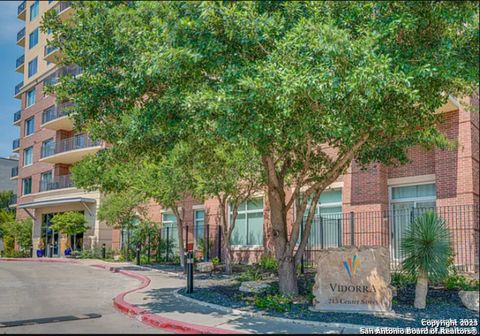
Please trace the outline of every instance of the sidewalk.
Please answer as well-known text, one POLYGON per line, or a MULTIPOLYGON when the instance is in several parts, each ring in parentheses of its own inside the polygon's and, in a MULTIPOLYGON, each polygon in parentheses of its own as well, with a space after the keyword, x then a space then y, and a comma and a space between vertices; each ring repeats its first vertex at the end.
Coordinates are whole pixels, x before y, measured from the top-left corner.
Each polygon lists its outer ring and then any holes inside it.
POLYGON ((276 321, 262 318, 231 314, 195 303, 175 295, 174 291, 185 286, 185 280, 176 276, 169 275, 157 270, 148 269, 144 267, 139 267, 130 264, 106 263, 87 261, 86 264, 104 264, 113 267, 135 272, 149 278, 151 282, 144 288, 126 295, 125 301, 149 312, 170 319, 208 327, 246 333, 287 333, 291 334, 314 333, 330 333, 334 334, 343 333, 359 333, 359 328, 329 327, 323 327, 276 321))

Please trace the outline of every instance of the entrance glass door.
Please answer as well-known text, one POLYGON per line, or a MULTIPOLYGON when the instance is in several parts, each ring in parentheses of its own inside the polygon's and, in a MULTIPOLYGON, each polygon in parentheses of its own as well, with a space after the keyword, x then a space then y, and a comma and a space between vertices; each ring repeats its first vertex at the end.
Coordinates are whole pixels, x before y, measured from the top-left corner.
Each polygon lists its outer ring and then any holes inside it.
POLYGON ((45 244, 45 256, 59 256, 59 235, 56 231, 51 228, 51 220, 55 214, 44 214, 42 217, 42 238, 45 244))

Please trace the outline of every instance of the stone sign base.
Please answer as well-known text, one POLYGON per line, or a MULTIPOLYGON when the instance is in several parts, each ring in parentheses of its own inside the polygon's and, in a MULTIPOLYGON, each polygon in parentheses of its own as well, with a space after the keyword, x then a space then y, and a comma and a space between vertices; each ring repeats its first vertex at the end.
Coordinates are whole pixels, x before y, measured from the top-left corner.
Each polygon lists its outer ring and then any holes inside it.
POLYGON ((391 312, 392 292, 390 285, 390 267, 389 252, 386 247, 346 247, 325 250, 321 251, 317 263, 317 271, 313 293, 315 297, 313 310, 318 311, 349 312, 391 312))

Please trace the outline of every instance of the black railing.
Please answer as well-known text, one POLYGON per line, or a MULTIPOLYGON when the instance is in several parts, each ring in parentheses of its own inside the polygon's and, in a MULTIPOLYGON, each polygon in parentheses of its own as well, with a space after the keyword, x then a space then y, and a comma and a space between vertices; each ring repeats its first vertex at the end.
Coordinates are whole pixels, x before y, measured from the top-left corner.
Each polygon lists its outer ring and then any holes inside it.
POLYGON ((17 165, 16 167, 12 167, 11 170, 11 175, 12 179, 13 177, 17 177, 18 175, 18 173, 19 169, 17 165))
POLYGON ((16 138, 18 139, 14 139, 12 145, 12 149, 14 150, 20 147, 20 139, 16 138))
POLYGON ((58 176, 51 179, 46 180, 42 180, 41 179, 39 188, 40 192, 44 191, 55 190, 59 189, 70 188, 74 186, 73 182, 71 178, 71 175, 61 175, 63 176, 58 176))
POLYGON ((53 46, 48 45, 44 47, 44 57, 45 57, 50 54, 57 50, 59 48, 55 46, 53 46))
POLYGON ((55 142, 51 142, 43 146, 41 150, 41 158, 42 158, 57 154, 74 150, 98 146, 101 144, 101 141, 94 141, 89 138, 86 134, 81 134, 73 137, 62 140, 55 142))
POLYGON ((61 1, 53 7, 51 8, 58 14, 62 12, 66 9, 70 7, 71 6, 71 2, 69 1, 61 1))
POLYGON ((72 66, 65 66, 54 72, 44 79, 44 84, 47 85, 53 85, 57 84, 60 78, 60 77, 69 75, 72 76, 76 76, 82 73, 82 69, 79 66, 75 65, 70 65, 72 66))
POLYGON ((9 206, 16 204, 17 204, 17 195, 15 194, 13 195, 12 195, 9 201, 9 206))
POLYGON ((21 82, 16 85, 15 88, 15 95, 16 95, 20 92, 22 88, 24 83, 23 82, 22 80, 21 82))
POLYGON ((68 115, 66 111, 74 104, 71 102, 66 102, 68 103, 63 103, 56 106, 52 106, 44 111, 42 114, 42 124, 44 124, 51 121, 64 116, 68 115))
POLYGON ((24 1, 18 6, 17 11, 17 15, 18 15, 24 11, 25 11, 26 7, 26 1, 24 1))
POLYGON ((417 217, 428 211, 433 211, 441 218, 445 220, 450 231, 455 267, 462 271, 478 271, 478 255, 479 234, 478 227, 480 219, 480 205, 462 205, 456 206, 415 208, 377 212, 356 212, 332 214, 317 214, 312 222, 311 233, 303 257, 304 267, 315 267, 319 252, 324 249, 346 246, 383 246, 389 249, 392 270, 399 270, 404 256, 401 246, 405 231, 417 217))
POLYGON ((25 37, 25 33, 26 31, 24 26, 20 31, 17 32, 17 37, 16 41, 18 42, 19 41, 23 38, 25 37))
POLYGON ((16 59, 16 68, 17 68, 24 64, 24 55, 22 55, 16 59))
POLYGON ((13 122, 15 123, 21 119, 21 110, 18 111, 14 113, 13 122))

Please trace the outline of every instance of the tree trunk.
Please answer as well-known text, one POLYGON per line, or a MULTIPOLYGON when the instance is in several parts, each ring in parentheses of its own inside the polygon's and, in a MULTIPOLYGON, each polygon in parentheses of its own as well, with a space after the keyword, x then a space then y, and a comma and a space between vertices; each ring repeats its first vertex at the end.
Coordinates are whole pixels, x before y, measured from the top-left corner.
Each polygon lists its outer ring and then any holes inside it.
POLYGON ((228 234, 223 234, 223 247, 224 253, 225 273, 228 274, 232 274, 233 270, 232 265, 233 256, 232 255, 231 246, 229 240, 228 234))
POLYGON ((415 292, 415 296, 414 307, 418 309, 425 309, 426 305, 426 301, 428 290, 428 276, 426 272, 422 271, 420 271, 418 275, 417 280, 415 292))
POLYGON ((183 234, 183 217, 179 212, 177 208, 171 207, 173 210, 173 212, 176 217, 177 225, 178 245, 178 249, 180 260, 180 264, 185 273, 185 254, 183 234))
POLYGON ((287 258, 279 263, 278 273, 279 275, 279 280, 280 292, 284 295, 294 295, 298 294, 298 287, 296 271, 295 262, 293 257, 291 258, 287 258))

